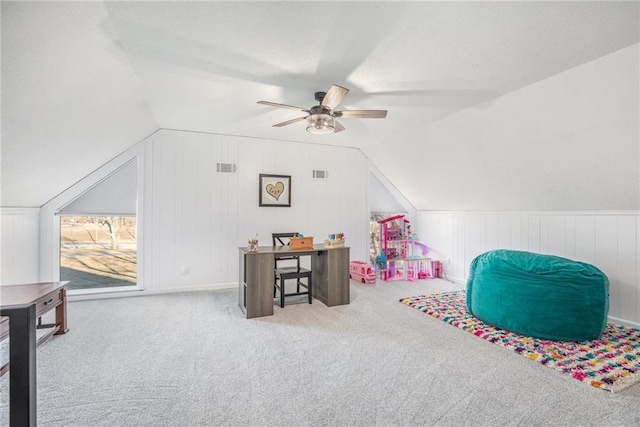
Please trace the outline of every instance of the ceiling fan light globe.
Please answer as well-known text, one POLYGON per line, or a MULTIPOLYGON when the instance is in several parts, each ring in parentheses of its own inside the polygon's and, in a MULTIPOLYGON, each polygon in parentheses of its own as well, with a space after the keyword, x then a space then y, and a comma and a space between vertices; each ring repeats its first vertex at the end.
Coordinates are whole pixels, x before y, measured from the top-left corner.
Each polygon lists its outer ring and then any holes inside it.
POLYGON ((333 133, 335 130, 334 119, 331 115, 327 114, 313 114, 308 117, 308 125, 306 129, 308 133, 318 134, 322 134, 333 133))

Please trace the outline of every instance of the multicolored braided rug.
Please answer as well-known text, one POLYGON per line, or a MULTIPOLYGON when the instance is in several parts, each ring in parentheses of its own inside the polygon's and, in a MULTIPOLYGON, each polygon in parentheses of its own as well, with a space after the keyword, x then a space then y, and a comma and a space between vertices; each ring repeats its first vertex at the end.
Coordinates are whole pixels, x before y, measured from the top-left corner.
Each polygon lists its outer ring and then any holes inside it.
POLYGON ((511 350, 528 358, 566 374, 577 380, 597 388, 614 392, 619 391, 635 383, 640 381, 640 330, 612 324, 608 324, 601 339, 581 342, 559 342, 529 337, 493 327, 472 316, 466 309, 466 291, 460 291, 410 297, 399 300, 403 303, 474 335, 511 350))

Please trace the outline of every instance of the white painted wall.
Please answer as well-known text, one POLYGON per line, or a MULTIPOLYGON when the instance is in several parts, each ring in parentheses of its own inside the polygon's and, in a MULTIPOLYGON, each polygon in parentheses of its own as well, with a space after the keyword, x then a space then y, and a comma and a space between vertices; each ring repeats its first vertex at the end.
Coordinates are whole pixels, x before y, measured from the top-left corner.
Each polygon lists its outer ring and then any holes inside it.
POLYGON ((146 198, 144 240, 151 253, 144 266, 146 273, 145 290, 189 289, 200 286, 236 283, 238 272, 238 246, 246 246, 247 239, 258 234, 261 245, 271 246, 271 232, 296 231, 315 238, 320 244, 328 233, 345 232, 353 259, 367 259, 368 213, 366 198, 367 176, 367 161, 358 150, 346 148, 177 131, 160 131, 146 141, 152 160, 151 172, 145 185, 146 198), (291 175, 291 208, 258 206, 258 177, 260 173, 291 175), (237 164, 237 173, 218 173, 215 166, 219 162, 237 164), (327 179, 312 179, 313 168, 329 171, 327 179))
POLYGON ((612 320, 640 327, 640 211, 524 212, 505 213, 485 212, 434 212, 418 211, 415 218, 416 230, 422 239, 430 248, 431 258, 443 260, 448 278, 458 282, 467 281, 471 261, 478 255, 492 249, 514 249, 560 256, 592 264, 601 269, 610 279, 610 306, 609 315, 612 320))
POLYGON ((38 282, 39 274, 39 218, 40 208, 0 208, 0 285, 31 283, 38 282))
POLYGON ((640 69, 640 43, 629 47, 443 119, 421 127, 398 130, 392 145, 366 147, 363 151, 418 210, 441 211, 557 211, 580 210, 640 210, 640 69), (389 162, 390 149, 396 156, 389 162))
POLYGON ((296 231, 314 237, 320 244, 329 233, 345 232, 352 259, 368 259, 368 162, 357 149, 178 131, 160 130, 45 205, 41 217, 41 280, 53 280, 58 278, 58 247, 59 221, 53 214, 60 207, 134 156, 139 156, 141 174, 138 207, 138 243, 139 247, 138 280, 146 293, 182 291, 232 285, 238 282, 238 246, 246 246, 247 239, 258 233, 261 244, 271 246, 271 232, 296 231), (260 173, 292 175, 292 199, 290 208, 258 207, 258 177, 260 173), (237 164, 237 173, 218 173, 215 166, 219 162, 237 164), (313 168, 329 171, 327 179, 312 179, 313 168))

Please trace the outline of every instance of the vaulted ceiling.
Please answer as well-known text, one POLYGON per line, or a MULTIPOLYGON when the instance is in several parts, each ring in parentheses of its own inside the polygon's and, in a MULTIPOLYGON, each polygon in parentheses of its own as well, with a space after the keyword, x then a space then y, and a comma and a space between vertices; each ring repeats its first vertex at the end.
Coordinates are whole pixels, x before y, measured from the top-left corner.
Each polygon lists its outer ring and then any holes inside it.
POLYGON ((219 2, 2 2, 2 206, 40 206, 92 171, 159 128, 166 128, 355 147, 374 159, 380 147, 423 126, 639 42, 638 6, 636 2, 354 2, 219 2), (341 106, 345 109, 388 109, 387 119, 343 119, 347 131, 329 135, 309 135, 301 122, 278 129, 271 125, 296 117, 296 112, 255 104, 259 99, 305 107, 314 106, 313 92, 326 90, 333 82, 351 89, 341 106))

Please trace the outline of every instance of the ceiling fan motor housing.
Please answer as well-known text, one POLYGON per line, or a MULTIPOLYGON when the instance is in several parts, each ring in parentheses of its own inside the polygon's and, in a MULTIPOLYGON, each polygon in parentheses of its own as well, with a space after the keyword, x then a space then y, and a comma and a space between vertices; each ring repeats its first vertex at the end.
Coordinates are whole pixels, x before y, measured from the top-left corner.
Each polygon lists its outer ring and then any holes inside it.
POLYGON ((331 115, 332 113, 330 109, 326 107, 321 105, 317 105, 310 108, 309 113, 310 111, 310 115, 321 114, 329 114, 331 115))
POLYGON ((326 95, 326 92, 315 92, 315 100, 319 102, 320 103, 322 102, 326 95))

